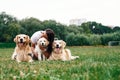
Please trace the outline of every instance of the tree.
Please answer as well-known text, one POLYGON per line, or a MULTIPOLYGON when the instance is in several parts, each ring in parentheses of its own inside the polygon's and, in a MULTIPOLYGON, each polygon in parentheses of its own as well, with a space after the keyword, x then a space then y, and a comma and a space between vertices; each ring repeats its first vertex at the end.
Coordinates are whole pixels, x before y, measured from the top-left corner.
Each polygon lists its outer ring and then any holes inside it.
MULTIPOLYGON (((16 18, 12 16, 7 14, 4 12, 3 11, 0 15, 0 34, 1 38, 0 36, 0 42, 5 42, 12 41, 12 36, 11 38, 12 35, 10 34, 15 32, 14 31, 12 32, 13 29, 12 29, 10 25, 13 24, 18 24, 18 22, 16 18), (10 28, 11 28, 11 29, 10 30, 10 28)), ((16 30, 15 29, 15 31, 16 31, 16 30)))
POLYGON ((92 32, 92 33, 97 34, 98 34, 111 33, 112 31, 112 29, 107 26, 105 26, 100 23, 95 22, 91 22, 90 28, 92 32))
POLYGON ((20 25, 22 26, 21 33, 28 34, 26 35, 32 36, 33 33, 37 31, 41 30, 45 27, 43 26, 41 21, 35 18, 31 17, 32 18, 26 18, 20 21, 20 25))
POLYGON ((70 34, 68 33, 73 32, 74 34, 78 34, 83 33, 83 28, 75 25, 69 25, 67 28, 67 33, 70 34))
POLYGON ((82 23, 80 27, 84 28, 83 29, 83 32, 87 34, 89 33, 93 33, 92 32, 90 28, 91 23, 89 22, 85 22, 87 23, 82 23))
POLYGON ((120 31, 120 27, 119 26, 115 26, 113 29, 113 33, 114 32, 120 31))
POLYGON ((55 34, 55 37, 59 38, 57 39, 61 39, 65 40, 66 32, 66 25, 62 25, 62 24, 55 22, 57 21, 51 20, 46 20, 42 22, 44 23, 43 24, 45 29, 49 28, 53 30, 55 34))
POLYGON ((5 42, 9 42, 13 41, 14 37, 18 34, 20 34, 21 27, 22 26, 17 23, 12 23, 8 25, 8 29, 6 31, 10 33, 5 35, 9 36, 9 38, 5 40, 7 41, 5 42))

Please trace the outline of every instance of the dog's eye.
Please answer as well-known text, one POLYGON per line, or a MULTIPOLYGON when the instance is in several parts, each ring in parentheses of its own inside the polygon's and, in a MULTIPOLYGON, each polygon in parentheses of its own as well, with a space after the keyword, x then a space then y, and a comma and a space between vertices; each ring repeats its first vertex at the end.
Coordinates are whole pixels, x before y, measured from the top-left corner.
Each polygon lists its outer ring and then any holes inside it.
POLYGON ((46 42, 45 39, 44 42, 46 42))
POLYGON ((19 36, 18 38, 20 38, 19 36))
POLYGON ((24 38, 25 38, 25 37, 24 36, 24 38))

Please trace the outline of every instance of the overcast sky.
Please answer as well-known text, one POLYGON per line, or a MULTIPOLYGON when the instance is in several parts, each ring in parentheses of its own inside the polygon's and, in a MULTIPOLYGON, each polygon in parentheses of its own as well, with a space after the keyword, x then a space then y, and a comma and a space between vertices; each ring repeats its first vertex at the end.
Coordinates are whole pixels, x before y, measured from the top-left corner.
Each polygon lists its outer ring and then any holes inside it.
POLYGON ((57 21, 58 22, 65 24, 69 24, 69 20, 72 19, 77 19, 86 18, 88 22, 89 21, 95 21, 104 25, 109 25, 120 26, 120 0, 0 0, 0 12, 6 12, 7 14, 14 15, 12 16, 19 18, 17 19, 22 19, 28 17, 34 17, 42 21, 52 19, 57 21))

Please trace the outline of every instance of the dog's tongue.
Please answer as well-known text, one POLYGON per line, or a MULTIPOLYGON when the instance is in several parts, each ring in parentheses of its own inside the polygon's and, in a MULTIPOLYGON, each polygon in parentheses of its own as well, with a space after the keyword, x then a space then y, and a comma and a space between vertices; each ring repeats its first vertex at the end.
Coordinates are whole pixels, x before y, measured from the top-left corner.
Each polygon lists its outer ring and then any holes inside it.
POLYGON ((56 48, 57 53, 60 49, 61 48, 56 48))
POLYGON ((23 43, 19 43, 20 46, 23 46, 23 43))

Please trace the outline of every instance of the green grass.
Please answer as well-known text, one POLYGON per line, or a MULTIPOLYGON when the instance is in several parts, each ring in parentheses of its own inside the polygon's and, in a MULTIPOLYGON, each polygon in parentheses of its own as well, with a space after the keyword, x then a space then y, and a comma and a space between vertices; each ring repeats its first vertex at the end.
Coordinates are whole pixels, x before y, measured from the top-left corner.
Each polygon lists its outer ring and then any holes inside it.
POLYGON ((80 57, 81 58, 71 61, 64 61, 66 62, 60 61, 35 61, 32 63, 23 62, 19 63, 16 62, 11 60, 11 56, 14 49, 12 48, 10 48, 0 49, 0 80, 13 80, 13 77, 15 77, 15 79, 14 80, 120 80, 120 46, 114 47, 107 47, 101 46, 103 47, 68 47, 71 51, 73 55, 76 55, 80 57), (23 76, 20 72, 23 72, 24 74, 23 76))

